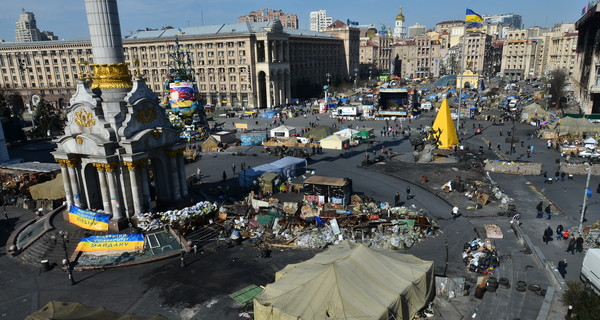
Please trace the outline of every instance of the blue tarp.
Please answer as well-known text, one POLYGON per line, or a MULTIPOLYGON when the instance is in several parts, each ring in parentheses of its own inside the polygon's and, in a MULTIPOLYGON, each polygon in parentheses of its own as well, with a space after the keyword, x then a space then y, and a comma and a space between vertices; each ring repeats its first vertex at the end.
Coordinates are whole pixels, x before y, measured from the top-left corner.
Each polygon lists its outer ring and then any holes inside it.
POLYGON ((246 146, 255 145, 262 145, 263 142, 267 140, 267 135, 265 134, 246 134, 240 136, 241 144, 242 145, 246 146))
POLYGON ((261 115, 261 118, 274 118, 275 116, 278 112, 274 110, 269 110, 265 112, 261 115))
POLYGON ((293 157, 285 157, 274 162, 255 167, 251 169, 239 172, 238 177, 240 186, 247 187, 252 186, 254 181, 258 179, 259 176, 266 172, 271 172, 279 174, 284 179, 293 178, 303 174, 306 170, 306 160, 304 159, 293 157))

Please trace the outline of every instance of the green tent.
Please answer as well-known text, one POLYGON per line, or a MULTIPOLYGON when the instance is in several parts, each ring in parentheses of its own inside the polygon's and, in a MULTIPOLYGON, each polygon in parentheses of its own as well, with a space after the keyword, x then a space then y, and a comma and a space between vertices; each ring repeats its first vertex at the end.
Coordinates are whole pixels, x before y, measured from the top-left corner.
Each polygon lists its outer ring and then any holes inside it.
POLYGON ((362 139, 368 139, 372 137, 372 134, 369 132, 365 130, 362 130, 360 131, 354 135, 354 137, 362 139))
POLYGON ((308 131, 305 135, 305 137, 310 138, 314 140, 319 140, 324 138, 338 131, 339 130, 335 128, 330 126, 318 126, 308 131))

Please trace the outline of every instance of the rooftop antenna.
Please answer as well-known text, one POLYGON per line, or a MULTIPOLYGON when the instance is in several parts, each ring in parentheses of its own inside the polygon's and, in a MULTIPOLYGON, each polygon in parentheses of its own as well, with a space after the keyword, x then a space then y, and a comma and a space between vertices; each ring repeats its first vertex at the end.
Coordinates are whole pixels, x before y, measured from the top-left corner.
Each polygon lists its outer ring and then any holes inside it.
POLYGON ((202 26, 204 26, 204 23, 203 10, 201 10, 201 18, 202 26))

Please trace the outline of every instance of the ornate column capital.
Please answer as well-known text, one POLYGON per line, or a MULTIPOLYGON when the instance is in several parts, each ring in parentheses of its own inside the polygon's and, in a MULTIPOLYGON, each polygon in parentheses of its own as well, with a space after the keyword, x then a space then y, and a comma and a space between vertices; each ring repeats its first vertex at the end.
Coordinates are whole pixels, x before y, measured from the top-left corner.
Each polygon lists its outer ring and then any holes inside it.
POLYGON ((112 172, 116 169, 117 165, 117 163, 116 162, 112 162, 110 163, 92 163, 96 169, 100 172, 104 171, 108 172, 112 172))
POLYGON ((138 159, 140 160, 130 161, 124 161, 122 162, 125 167, 127 167, 128 170, 132 171, 138 168, 142 168, 146 166, 148 163, 148 159, 138 159))
POLYGON ((55 159, 58 164, 62 167, 77 167, 77 166, 79 163, 79 159, 77 158, 73 158, 71 159, 55 159))

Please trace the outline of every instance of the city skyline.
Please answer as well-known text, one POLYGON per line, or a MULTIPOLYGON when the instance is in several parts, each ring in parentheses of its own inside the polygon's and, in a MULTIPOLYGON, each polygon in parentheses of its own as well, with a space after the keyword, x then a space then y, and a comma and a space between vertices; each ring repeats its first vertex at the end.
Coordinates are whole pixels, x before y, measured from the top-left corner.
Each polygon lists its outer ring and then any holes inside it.
MULTIPOLYGON (((558 23, 575 23, 581 16, 581 10, 588 2, 580 0, 572 2, 553 0, 548 1, 538 0, 523 1, 509 0, 494 5, 462 0, 452 1, 432 0, 427 8, 433 13, 421 8, 422 4, 415 1, 399 1, 395 3, 381 0, 353 1, 354 5, 349 6, 348 2, 332 1, 325 5, 321 2, 310 0, 299 3, 283 3, 270 0, 248 2, 237 0, 208 0, 197 6, 197 2, 192 0, 160 0, 128 0, 118 2, 119 7, 122 33, 125 36, 138 29, 149 28, 159 29, 165 26, 180 28, 194 26, 237 23, 237 18, 256 10, 267 8, 298 15, 300 29, 308 29, 309 15, 310 11, 325 9, 328 15, 344 22, 348 19, 364 25, 374 25, 378 28, 385 25, 393 29, 394 20, 401 5, 406 19, 406 27, 417 23, 433 30, 436 23, 447 20, 464 20, 466 7, 481 15, 488 15, 510 13, 522 15, 525 29, 532 26, 550 27, 558 23)), ((35 13, 39 30, 54 32, 60 39, 71 40, 89 37, 84 0, 74 1, 57 0, 51 2, 40 0, 26 0, 4 4, 4 13, 0 18, 0 39, 10 42, 15 41, 15 24, 22 10, 35 13)))

